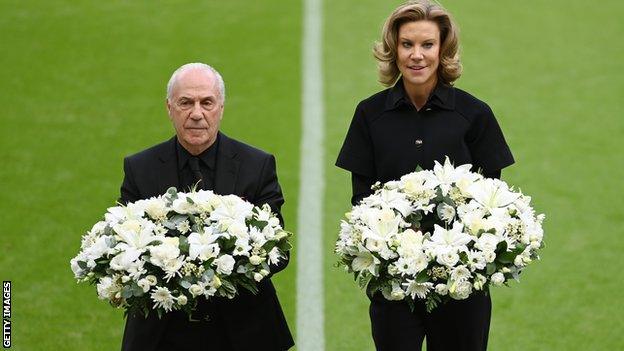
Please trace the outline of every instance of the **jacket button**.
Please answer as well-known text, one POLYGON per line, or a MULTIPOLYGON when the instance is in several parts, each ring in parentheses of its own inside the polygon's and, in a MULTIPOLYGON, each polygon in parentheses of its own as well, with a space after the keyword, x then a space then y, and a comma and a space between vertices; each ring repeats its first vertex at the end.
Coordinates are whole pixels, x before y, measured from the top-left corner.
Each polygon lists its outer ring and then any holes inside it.
POLYGON ((415 144, 418 148, 419 147, 423 144, 423 140, 421 139, 417 139, 415 140, 415 144))

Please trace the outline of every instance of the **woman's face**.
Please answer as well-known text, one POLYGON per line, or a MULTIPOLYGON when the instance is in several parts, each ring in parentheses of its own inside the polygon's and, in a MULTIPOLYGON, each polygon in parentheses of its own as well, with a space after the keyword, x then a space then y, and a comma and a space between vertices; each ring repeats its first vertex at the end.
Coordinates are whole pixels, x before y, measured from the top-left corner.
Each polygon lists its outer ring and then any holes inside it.
POLYGON ((436 22, 425 20, 407 22, 401 25, 398 32, 397 65, 399 70, 402 74, 405 86, 418 89, 427 88, 433 89, 437 81, 437 71, 439 64, 440 40, 440 31, 436 22))

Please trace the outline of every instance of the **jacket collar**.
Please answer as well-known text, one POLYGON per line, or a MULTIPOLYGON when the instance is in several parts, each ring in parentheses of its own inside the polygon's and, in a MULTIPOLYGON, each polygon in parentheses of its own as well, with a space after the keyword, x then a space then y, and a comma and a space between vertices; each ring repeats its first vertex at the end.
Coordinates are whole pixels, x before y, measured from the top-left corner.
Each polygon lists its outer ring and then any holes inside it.
MULTIPOLYGON (((237 157, 238 153, 235 142, 230 138, 218 131, 219 145, 217 149, 214 190, 215 193, 223 195, 233 194, 240 166, 240 162, 237 157)), ((162 144, 162 148, 158 153, 158 157, 162 165, 157 178, 162 194, 173 184, 179 187, 180 182, 178 173, 176 144, 177 142, 176 135, 166 142, 162 144)))
MULTIPOLYGON (((455 106, 455 99, 454 88, 439 81, 432 92, 426 104, 436 106, 442 109, 453 110, 455 106)), ((404 88, 402 76, 391 89, 390 87, 386 101, 385 108, 387 110, 391 110, 403 105, 411 105, 411 102, 404 88)))
POLYGON ((237 178, 240 166, 240 162, 238 158, 238 151, 233 140, 228 137, 219 131, 219 146, 217 150, 217 154, 215 176, 214 192, 218 194, 225 195, 234 193, 237 178))

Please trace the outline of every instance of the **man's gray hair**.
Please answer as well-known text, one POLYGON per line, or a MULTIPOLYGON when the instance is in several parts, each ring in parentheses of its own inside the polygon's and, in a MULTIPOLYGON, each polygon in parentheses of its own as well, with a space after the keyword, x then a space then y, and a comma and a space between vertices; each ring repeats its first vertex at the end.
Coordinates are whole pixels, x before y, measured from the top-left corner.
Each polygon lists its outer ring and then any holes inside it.
POLYGON ((219 72, 209 65, 202 63, 189 63, 183 65, 174 71, 167 85, 167 99, 170 100, 172 96, 172 91, 175 84, 179 75, 184 72, 193 69, 198 69, 206 71, 213 73, 216 78, 217 82, 218 89, 223 103, 225 102, 225 87, 223 79, 219 72))

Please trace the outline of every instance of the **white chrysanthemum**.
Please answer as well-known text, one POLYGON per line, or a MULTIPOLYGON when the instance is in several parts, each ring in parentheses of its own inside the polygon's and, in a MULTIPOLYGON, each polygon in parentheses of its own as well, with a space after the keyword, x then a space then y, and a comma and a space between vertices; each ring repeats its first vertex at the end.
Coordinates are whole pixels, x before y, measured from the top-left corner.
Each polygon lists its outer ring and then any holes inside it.
POLYGON ((117 276, 110 277, 106 276, 101 278, 96 286, 99 298, 103 300, 109 300, 115 297, 115 296, 121 289, 121 285, 117 281, 117 276))
POLYGON ((414 280, 408 280, 403 284, 406 288, 406 294, 410 296, 414 299, 417 298, 421 299, 425 299, 434 285, 430 282, 419 283, 414 280))
POLYGON ((462 265, 455 267, 451 270, 451 280, 456 281, 468 280, 472 278, 470 271, 468 270, 466 266, 462 265))
POLYGON ((168 237, 164 238, 162 244, 149 247, 150 255, 150 261, 151 263, 164 269, 169 261, 177 259, 180 254, 179 243, 179 239, 176 237, 168 237))
POLYGON ((484 269, 486 265, 486 258, 483 252, 474 250, 470 250, 467 252, 468 260, 468 266, 472 271, 484 269))
POLYGON ((437 213, 439 218, 443 221, 447 223, 451 223, 454 219, 456 214, 455 208, 445 203, 440 203, 437 207, 437 213))
POLYGON ((267 242, 267 236, 264 234, 267 233, 272 237, 276 236, 273 230, 270 226, 267 225, 262 231, 258 230, 258 228, 254 227, 250 227, 249 232, 249 238, 252 242, 256 244, 255 246, 261 247, 262 246, 267 242))
POLYGON ((151 297, 154 302, 154 308, 163 308, 166 312, 171 311, 174 303, 174 298, 168 288, 164 287, 156 287, 152 293, 151 292, 151 297))
POLYGON ((191 228, 190 225, 189 221, 186 219, 176 224, 176 228, 181 234, 185 234, 190 231, 191 228))
POLYGON ((157 198, 152 198, 145 201, 145 211, 149 217, 155 220, 161 221, 166 219, 169 210, 164 199, 159 197, 157 198))
POLYGON ((281 260, 283 257, 283 256, 280 252, 280 250, 276 247, 272 247, 274 248, 270 250, 268 254, 268 262, 273 265, 277 265, 281 260))
POLYGON ((184 265, 184 256, 164 261, 164 266, 160 268, 162 268, 165 273, 164 277, 167 282, 174 277, 177 276, 182 277, 181 269, 184 265))

